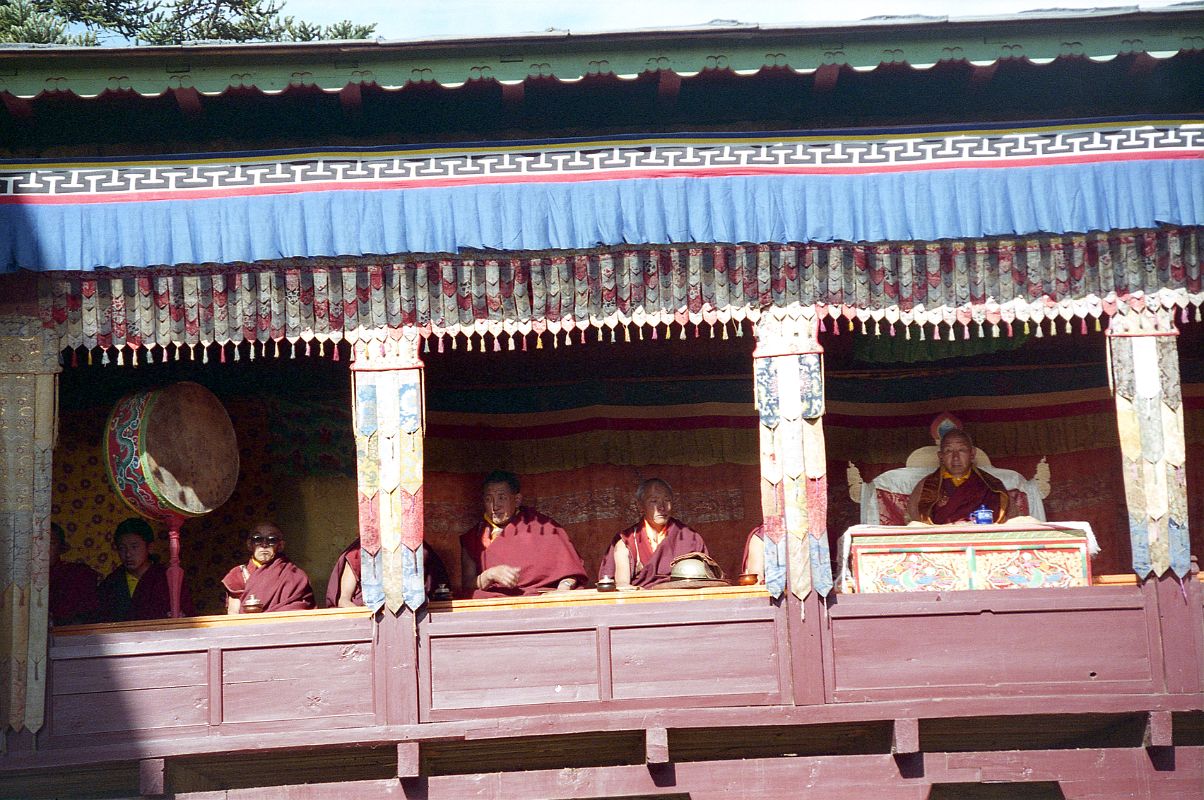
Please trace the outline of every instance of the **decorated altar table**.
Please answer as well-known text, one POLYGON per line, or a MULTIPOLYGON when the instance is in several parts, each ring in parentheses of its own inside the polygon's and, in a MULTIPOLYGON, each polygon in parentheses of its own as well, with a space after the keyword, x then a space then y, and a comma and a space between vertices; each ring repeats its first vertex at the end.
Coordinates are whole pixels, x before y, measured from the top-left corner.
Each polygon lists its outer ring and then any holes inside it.
POLYGON ((1014 521, 1002 524, 919 525, 899 526, 857 525, 850 528, 839 538, 838 587, 845 593, 881 593, 983 589, 1058 588, 1091 585, 1090 557, 1099 551, 1089 524, 1080 522, 1014 521))

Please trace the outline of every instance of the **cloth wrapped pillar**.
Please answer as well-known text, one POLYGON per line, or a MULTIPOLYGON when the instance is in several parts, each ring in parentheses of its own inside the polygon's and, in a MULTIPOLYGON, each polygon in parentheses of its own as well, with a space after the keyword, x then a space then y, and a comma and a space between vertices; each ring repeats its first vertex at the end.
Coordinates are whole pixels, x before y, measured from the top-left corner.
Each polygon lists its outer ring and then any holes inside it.
POLYGON ((1181 579, 1190 571, 1184 424, 1174 311, 1148 308, 1114 316, 1108 331, 1110 382, 1114 394, 1123 463, 1123 475, 1131 538, 1133 568, 1139 577, 1163 576, 1168 570, 1181 579))
POLYGON ((36 317, 0 316, 0 713, 7 730, 37 732, 43 725, 47 651, 49 546, 53 448, 57 432, 58 348, 36 317))
POLYGON ((822 352, 817 340, 819 320, 813 307, 794 306, 763 311, 756 325, 757 345, 754 355, 754 373, 759 426, 762 507, 767 590, 776 598, 783 593, 785 576, 792 592, 801 599, 814 590, 826 596, 833 586, 827 539, 827 497, 826 458, 822 422, 824 403, 822 352))
POLYGON ((361 547, 361 581, 365 605, 375 610, 386 604, 395 615, 404 605, 415 611, 426 601, 422 559, 423 524, 423 418, 422 363, 417 354, 421 339, 415 328, 381 330, 378 336, 358 336, 353 342, 353 394, 357 468, 357 493, 361 547))

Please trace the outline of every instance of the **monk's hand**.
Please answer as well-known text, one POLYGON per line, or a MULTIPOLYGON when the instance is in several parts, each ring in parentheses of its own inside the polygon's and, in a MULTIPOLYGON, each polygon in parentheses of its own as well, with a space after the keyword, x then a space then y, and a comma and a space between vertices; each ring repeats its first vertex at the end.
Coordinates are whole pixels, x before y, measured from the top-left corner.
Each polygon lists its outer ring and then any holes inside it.
POLYGON ((554 591, 559 592, 566 592, 575 589, 577 584, 576 580, 572 578, 566 578, 559 582, 554 591))
POLYGON ((488 568, 478 576, 478 587, 484 589, 492 585, 508 588, 513 588, 517 585, 520 572, 518 568, 508 565, 499 565, 488 568))

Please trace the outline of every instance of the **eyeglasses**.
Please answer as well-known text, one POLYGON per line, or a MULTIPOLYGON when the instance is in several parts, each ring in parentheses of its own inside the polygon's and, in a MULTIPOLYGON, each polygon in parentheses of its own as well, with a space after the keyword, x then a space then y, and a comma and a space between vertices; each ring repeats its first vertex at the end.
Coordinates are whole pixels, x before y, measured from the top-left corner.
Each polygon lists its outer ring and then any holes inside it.
POLYGON ((278 546, 282 540, 276 536, 270 536, 256 535, 249 538, 254 545, 273 546, 278 546))

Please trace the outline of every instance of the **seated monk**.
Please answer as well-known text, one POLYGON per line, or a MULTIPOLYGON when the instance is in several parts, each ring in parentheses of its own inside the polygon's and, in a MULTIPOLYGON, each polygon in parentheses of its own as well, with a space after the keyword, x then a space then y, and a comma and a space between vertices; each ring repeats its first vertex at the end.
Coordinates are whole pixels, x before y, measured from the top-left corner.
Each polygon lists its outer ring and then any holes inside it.
POLYGON ((584 564, 564 529, 551 518, 522 506, 519 478, 511 472, 495 471, 485 478, 483 489, 484 519, 460 537, 461 551, 461 596, 476 598, 532 595, 544 591, 573 589, 584 584, 586 580, 584 564))
POLYGON ((613 577, 617 587, 631 586, 649 588, 670 580, 671 563, 679 556, 694 552, 709 553, 702 536, 671 515, 674 496, 669 483, 659 478, 650 478, 640 483, 635 492, 635 508, 641 516, 641 520, 615 536, 602 559, 599 573, 600 577, 613 577))
POLYGON ((313 609, 315 604, 308 576, 284 554, 285 541, 279 528, 269 521, 258 524, 246 534, 245 543, 250 559, 246 564, 233 567, 222 580, 227 595, 226 604, 228 614, 276 612, 313 609))
POLYGON ((968 523, 971 513, 983 505, 991 510, 995 524, 1007 520, 1009 498, 1007 490, 997 478, 978 469, 974 464, 975 446, 969 434, 959 429, 953 429, 943 434, 938 451, 940 467, 920 481, 911 493, 908 504, 908 516, 910 520, 934 524, 968 523))
MULTIPOLYGON (((105 621, 149 620, 169 617, 171 612, 170 594, 166 567, 156 561, 150 554, 150 546, 154 539, 153 531, 147 522, 138 518, 128 518, 118 525, 114 533, 113 542, 122 563, 101 581, 97 589, 100 608, 100 618, 105 621)), ((193 604, 186 582, 181 589, 180 606, 182 615, 189 616, 193 615, 193 604)))
POLYGON ((51 523, 48 608, 51 625, 58 626, 89 623, 97 620, 99 609, 97 586, 100 578, 99 574, 85 564, 63 561, 61 557, 69 548, 66 541, 64 529, 56 523, 51 523))
MULTIPOLYGON (((352 607, 364 605, 361 580, 361 543, 358 537, 345 548, 339 556, 329 578, 326 594, 326 607, 352 607)), ((440 586, 450 586, 450 581, 445 565, 434 549, 424 542, 423 547, 425 591, 428 597, 440 586)))

